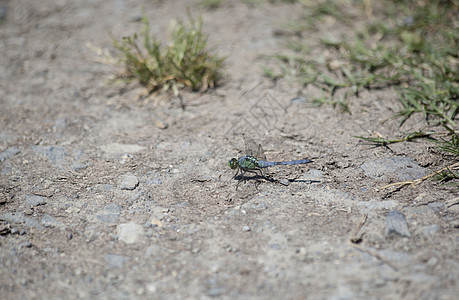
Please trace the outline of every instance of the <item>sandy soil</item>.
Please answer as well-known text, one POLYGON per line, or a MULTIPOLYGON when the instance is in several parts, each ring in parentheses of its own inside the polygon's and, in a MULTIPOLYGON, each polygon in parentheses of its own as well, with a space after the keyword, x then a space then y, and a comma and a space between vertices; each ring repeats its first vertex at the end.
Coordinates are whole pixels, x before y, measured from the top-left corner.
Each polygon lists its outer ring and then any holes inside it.
MULTIPOLYGON (((372 148, 352 136, 366 136, 375 131, 387 136, 428 128, 420 116, 413 117, 400 128, 397 119, 384 122, 397 106, 396 93, 386 90, 364 91, 350 102, 350 114, 329 106, 309 107, 298 99, 315 93, 284 79, 274 83, 263 76, 262 65, 269 63, 265 55, 286 52, 282 32, 285 25, 302 17, 300 4, 266 4, 251 6, 235 0, 214 10, 205 10, 195 1, 115 1, 17 0, 0 2, 5 18, 0 27, 0 299, 72 299, 76 298, 125 299, 205 299, 210 298, 233 299, 454 299, 458 294, 459 204, 457 188, 428 181, 416 187, 377 189, 389 183, 419 178, 452 163, 452 157, 442 156, 431 142, 421 140, 382 148, 372 148), (220 87, 205 94, 183 92, 185 108, 171 95, 158 95, 139 100, 141 86, 110 83, 110 78, 122 69, 109 63, 93 49, 113 50, 111 36, 121 37, 140 30, 143 4, 154 34, 162 37, 174 18, 186 19, 187 9, 195 16, 202 15, 209 42, 227 59, 220 87), (270 161, 313 158, 313 164, 270 168, 267 174, 273 181, 250 179, 238 185, 226 163, 244 148, 240 132, 246 132, 262 144, 270 161)), ((310 40, 317 39, 322 32, 311 32, 310 40)))

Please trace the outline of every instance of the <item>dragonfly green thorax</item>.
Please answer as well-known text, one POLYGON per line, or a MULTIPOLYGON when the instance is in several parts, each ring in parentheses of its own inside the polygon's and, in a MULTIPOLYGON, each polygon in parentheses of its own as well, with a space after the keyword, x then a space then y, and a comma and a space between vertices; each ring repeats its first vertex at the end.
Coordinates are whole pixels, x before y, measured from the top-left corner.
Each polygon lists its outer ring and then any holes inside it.
POLYGON ((259 161, 254 157, 250 155, 246 155, 238 159, 234 158, 232 158, 228 163, 229 167, 232 169, 236 169, 238 168, 244 171, 252 170, 256 170, 260 168, 259 163, 259 161))

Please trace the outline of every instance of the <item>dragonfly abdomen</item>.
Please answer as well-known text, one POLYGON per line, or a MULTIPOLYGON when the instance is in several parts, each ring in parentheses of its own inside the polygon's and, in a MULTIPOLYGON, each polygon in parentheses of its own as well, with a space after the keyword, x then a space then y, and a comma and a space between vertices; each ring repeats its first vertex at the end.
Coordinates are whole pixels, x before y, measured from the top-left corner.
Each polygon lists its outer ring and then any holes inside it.
POLYGON ((258 165, 260 168, 264 168, 273 166, 278 165, 291 165, 304 164, 312 162, 312 160, 308 159, 302 159, 304 160, 299 160, 280 162, 276 162, 262 161, 258 161, 258 165))

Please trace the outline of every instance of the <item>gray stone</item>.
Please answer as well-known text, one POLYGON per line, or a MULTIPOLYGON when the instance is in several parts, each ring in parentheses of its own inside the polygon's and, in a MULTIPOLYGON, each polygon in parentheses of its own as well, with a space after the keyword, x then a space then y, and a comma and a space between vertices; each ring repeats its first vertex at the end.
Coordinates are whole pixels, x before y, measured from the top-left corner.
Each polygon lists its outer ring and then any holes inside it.
POLYGON ((99 221, 106 223, 116 223, 119 217, 118 215, 108 214, 101 214, 96 216, 99 221))
POLYGON ((388 214, 386 218, 386 235, 390 235, 393 233, 398 234, 405 237, 410 237, 411 235, 409 231, 405 216, 401 213, 397 211, 393 210, 388 213, 388 214))
POLYGON ((119 215, 121 211, 121 209, 117 204, 111 203, 113 204, 109 204, 104 207, 104 212, 112 214, 116 214, 119 215))
POLYGON ((162 183, 161 179, 157 178, 159 179, 149 179, 145 181, 145 184, 152 185, 158 185, 162 184, 162 183))
POLYGON ((116 204, 112 203, 105 206, 103 210, 97 214, 96 218, 101 221, 105 223, 116 223, 119 217, 121 212, 121 208, 116 204))
POLYGON ((300 180, 319 181, 321 181, 323 178, 323 174, 325 174, 321 171, 316 169, 310 169, 310 170, 303 174, 300 178, 300 180))
POLYGON ((57 129, 61 129, 61 130, 66 128, 67 126, 67 120, 64 118, 60 119, 55 120, 55 128, 57 129))
POLYGON ((435 234, 440 230, 440 226, 437 224, 431 224, 433 225, 429 225, 422 228, 422 234, 427 237, 433 236, 435 234))
POLYGON ((247 232, 251 230, 252 229, 248 226, 247 225, 243 226, 242 230, 243 232, 247 232))
POLYGON ((118 268, 123 266, 130 258, 131 257, 123 255, 115 254, 108 254, 106 255, 105 255, 104 259, 109 269, 110 268, 118 268))
POLYGON ((89 164, 75 164, 72 166, 72 170, 75 171, 81 170, 85 169, 89 167, 89 164))
POLYGON ((25 241, 20 243, 18 248, 20 249, 25 248, 31 248, 33 246, 31 242, 29 241, 25 241))
POLYGON ((127 244, 132 244, 137 242, 142 238, 144 231, 144 230, 143 226, 135 223, 128 223, 124 224, 120 224, 118 227, 118 238, 119 240, 124 242, 127 244))
POLYGON ((289 180, 285 179, 281 179, 280 181, 279 179, 279 183, 285 186, 288 186, 290 184, 289 180))
POLYGON ((33 151, 46 157, 53 163, 59 165, 63 163, 67 155, 66 152, 65 148, 64 148, 60 146, 33 146, 32 149, 33 151))
POLYGON ((139 182, 139 181, 136 176, 130 175, 127 175, 123 176, 120 182, 120 184, 119 186, 121 190, 133 190, 138 186, 139 182))
POLYGON ((8 212, 10 213, 5 213, 1 215, 0 219, 4 220, 10 223, 17 224, 21 224, 27 227, 32 228, 36 228, 41 230, 45 228, 35 219, 26 217, 23 213, 13 212, 8 212))
POLYGON ((110 144, 104 145, 100 147, 102 151, 106 152, 108 154, 113 155, 117 155, 127 153, 135 153, 143 150, 147 148, 146 147, 138 145, 132 144, 124 144, 112 143, 110 144))
POLYGON ((407 157, 396 156, 391 158, 383 159, 376 160, 364 163, 360 167, 367 176, 372 177, 379 180, 386 180, 392 177, 400 181, 408 181, 417 179, 421 178, 427 174, 427 170, 423 168, 418 165, 411 159, 407 157))
POLYGON ((428 203, 427 207, 428 207, 436 211, 438 211, 438 210, 443 208, 444 207, 444 203, 440 202, 431 202, 433 203, 428 203))
POLYGON ((27 194, 25 200, 27 205, 31 207, 33 207, 46 204, 46 198, 44 197, 35 195, 27 194))
POLYGON ((147 248, 145 254, 147 257, 151 256, 156 257, 160 257, 163 252, 160 246, 155 244, 156 245, 152 245, 147 248))
POLYGON ((41 222, 44 227, 61 227, 64 225, 60 222, 54 217, 48 214, 45 214, 42 219, 41 222))
POLYGON ((5 160, 21 152, 20 151, 17 146, 14 146, 7 149, 0 153, 0 162, 5 160))
POLYGON ((369 201, 360 201, 357 203, 357 207, 360 208, 360 212, 363 214, 367 214, 371 213, 376 210, 388 210, 395 209, 398 205, 398 203, 394 201, 390 200, 384 201, 371 200, 369 201))

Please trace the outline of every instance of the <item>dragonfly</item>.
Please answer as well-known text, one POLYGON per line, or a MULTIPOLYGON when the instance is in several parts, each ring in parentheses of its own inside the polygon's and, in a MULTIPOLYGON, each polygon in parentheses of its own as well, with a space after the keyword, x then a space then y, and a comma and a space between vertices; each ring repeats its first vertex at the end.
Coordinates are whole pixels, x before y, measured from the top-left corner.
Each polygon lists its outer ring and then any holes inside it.
POLYGON ((228 162, 228 166, 232 169, 237 169, 237 173, 232 177, 235 178, 240 171, 242 178, 246 172, 251 173, 258 175, 257 171, 259 171, 262 177, 264 177, 262 170, 264 168, 270 167, 278 165, 292 165, 305 164, 313 161, 310 159, 294 160, 290 161, 276 162, 267 161, 261 144, 257 144, 254 140, 243 135, 245 143, 245 150, 246 154, 238 159, 237 158, 233 158, 228 162))

